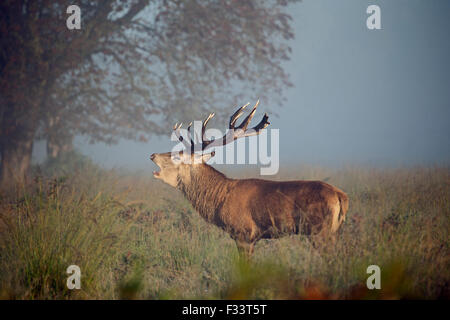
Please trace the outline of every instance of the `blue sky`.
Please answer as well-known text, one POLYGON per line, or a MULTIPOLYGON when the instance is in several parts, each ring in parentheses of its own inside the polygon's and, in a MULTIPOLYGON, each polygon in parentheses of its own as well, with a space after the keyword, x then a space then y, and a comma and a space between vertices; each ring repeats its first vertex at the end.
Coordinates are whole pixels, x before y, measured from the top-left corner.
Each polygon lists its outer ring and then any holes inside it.
MULTIPOLYGON (((378 165, 405 165, 449 163, 450 157, 449 138, 450 126, 450 1, 400 0, 395 1, 329 0, 304 0, 291 8, 295 38, 291 43, 293 50, 292 58, 285 66, 290 74, 294 87, 286 91, 287 102, 278 111, 279 117, 271 117, 271 127, 280 129, 280 163, 300 163, 326 165, 361 164, 378 165), (368 30, 366 26, 367 8, 371 3, 381 7, 381 30, 368 30)), ((90 145, 83 139, 76 139, 76 147, 108 167, 148 168, 149 164, 149 153, 170 151, 172 144, 167 137, 161 137, 144 144, 125 141, 111 147, 100 144, 90 145)))

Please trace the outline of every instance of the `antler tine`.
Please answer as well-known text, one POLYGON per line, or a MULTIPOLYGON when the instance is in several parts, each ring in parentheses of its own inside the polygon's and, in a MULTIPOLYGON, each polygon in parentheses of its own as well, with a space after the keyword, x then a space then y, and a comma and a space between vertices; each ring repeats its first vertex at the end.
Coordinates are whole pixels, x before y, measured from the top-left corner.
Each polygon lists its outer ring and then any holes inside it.
POLYGON ((229 129, 234 129, 235 125, 235 123, 240 116, 242 116, 243 112, 243 110, 251 103, 249 102, 243 106, 236 111, 230 118, 229 127, 229 129))
POLYGON ((190 122, 187 129, 188 133, 191 143, 191 149, 193 145, 194 147, 195 142, 194 144, 194 140, 193 136, 190 131, 192 124, 192 122, 190 122))
POLYGON ((208 117, 204 120, 203 125, 203 127, 206 127, 207 124, 210 120, 211 119, 215 116, 215 113, 210 113, 208 117))
POLYGON ((265 113, 261 121, 254 127, 249 131, 244 132, 243 136, 246 137, 257 135, 259 135, 261 130, 265 129, 266 127, 270 125, 270 122, 268 121, 268 117, 267 113, 265 113))
POLYGON ((178 122, 173 126, 173 130, 178 130, 182 127, 182 123, 177 124, 179 123, 178 122))
POLYGON ((180 136, 179 129, 181 128, 182 124, 183 123, 178 124, 178 122, 173 126, 173 130, 176 134, 179 139, 180 137, 182 138, 184 137, 180 136))
POLYGON ((269 116, 265 113, 262 120, 252 129, 257 130, 261 130, 266 128, 271 123, 268 120, 269 116))
POLYGON ((243 129, 245 131, 250 122, 254 115, 259 104, 259 100, 258 100, 250 113, 242 122, 241 125, 238 126, 238 129, 243 129))
POLYGON ((210 113, 209 115, 204 121, 202 125, 202 139, 203 141, 207 139, 206 138, 205 133, 207 124, 215 115, 215 113, 210 113))
MULTIPOLYGON (((182 123, 178 124, 178 122, 174 125, 173 130, 174 131, 176 136, 177 136, 178 140, 184 144, 187 149, 191 148, 191 146, 183 137, 180 133, 180 128, 182 127, 182 123)), ((191 145, 192 143, 192 138, 191 140, 191 145)))

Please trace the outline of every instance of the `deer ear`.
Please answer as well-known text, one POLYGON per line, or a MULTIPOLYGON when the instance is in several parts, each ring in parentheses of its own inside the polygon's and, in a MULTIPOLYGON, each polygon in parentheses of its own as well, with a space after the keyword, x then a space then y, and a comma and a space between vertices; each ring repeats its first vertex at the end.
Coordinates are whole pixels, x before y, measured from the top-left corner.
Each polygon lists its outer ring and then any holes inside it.
POLYGON ((214 158, 215 152, 214 150, 213 152, 205 154, 202 155, 202 161, 205 163, 211 159, 213 156, 214 158))

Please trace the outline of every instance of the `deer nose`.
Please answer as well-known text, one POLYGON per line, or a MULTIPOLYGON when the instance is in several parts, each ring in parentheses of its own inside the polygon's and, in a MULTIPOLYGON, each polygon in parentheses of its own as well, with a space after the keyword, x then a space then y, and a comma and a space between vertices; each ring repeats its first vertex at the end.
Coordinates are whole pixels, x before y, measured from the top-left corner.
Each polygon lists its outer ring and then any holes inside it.
POLYGON ((154 152, 152 155, 151 153, 150 159, 153 161, 156 155, 155 154, 154 152))

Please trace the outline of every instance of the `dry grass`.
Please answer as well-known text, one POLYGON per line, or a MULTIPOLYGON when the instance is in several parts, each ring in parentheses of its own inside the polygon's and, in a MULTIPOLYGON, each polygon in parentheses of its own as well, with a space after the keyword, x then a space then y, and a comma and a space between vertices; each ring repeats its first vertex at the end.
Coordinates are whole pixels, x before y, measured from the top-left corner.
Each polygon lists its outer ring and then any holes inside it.
POLYGON ((144 174, 125 174, 113 171, 83 170, 64 180, 41 179, 28 189, 13 196, 0 197, 0 299, 117 299, 122 298, 167 299, 202 298, 288 299, 307 298, 315 299, 414 298, 449 298, 450 264, 449 256, 450 204, 450 169, 445 167, 386 169, 357 168, 331 169, 312 167, 286 169, 274 179, 322 179, 341 188, 350 195, 350 209, 337 243, 316 251, 303 236, 291 236, 279 240, 259 241, 251 264, 240 264, 234 243, 225 233, 203 221, 178 192, 144 174), (382 271, 382 290, 369 291, 365 287, 367 265, 378 264, 382 271), (70 291, 66 287, 66 268, 73 263, 81 267, 83 289, 70 291))

